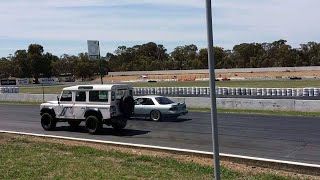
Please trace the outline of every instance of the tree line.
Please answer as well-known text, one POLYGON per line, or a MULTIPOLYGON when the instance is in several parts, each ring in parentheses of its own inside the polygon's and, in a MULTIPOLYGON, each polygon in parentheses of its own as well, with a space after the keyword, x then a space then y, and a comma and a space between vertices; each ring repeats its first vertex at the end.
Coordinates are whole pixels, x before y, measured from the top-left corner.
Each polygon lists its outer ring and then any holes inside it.
MULTIPOLYGON (((164 70, 177 70, 204 69, 208 68, 208 54, 206 48, 199 49, 195 44, 177 46, 170 54, 163 45, 150 42, 141 45, 137 45, 130 47, 120 46, 112 53, 108 53, 104 56, 101 56, 102 68, 102 72, 104 75, 111 71, 141 71, 164 70)), ((307 66, 320 66, 320 44, 315 42, 309 42, 305 44, 301 44, 298 48, 294 48, 287 44, 287 41, 281 39, 270 43, 244 43, 234 46, 231 50, 227 50, 221 47, 214 47, 215 68, 219 69, 238 68, 286 67, 307 66)), ((38 44, 30 44, 27 50, 17 50, 12 56, 0 58, 0 78, 17 77, 24 78, 28 77, 33 78, 57 76, 61 74, 70 73, 83 80, 91 78, 99 74, 99 61, 89 59, 87 53, 80 53, 77 55, 69 55, 65 54, 59 57, 48 52, 44 53, 44 47, 38 44)))

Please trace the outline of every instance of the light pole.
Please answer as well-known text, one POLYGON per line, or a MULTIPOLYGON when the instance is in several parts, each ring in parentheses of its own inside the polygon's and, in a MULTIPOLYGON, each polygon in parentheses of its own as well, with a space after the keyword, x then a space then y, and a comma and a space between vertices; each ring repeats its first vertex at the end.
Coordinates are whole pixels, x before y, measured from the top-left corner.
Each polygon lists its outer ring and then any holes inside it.
POLYGON ((103 80, 102 67, 102 61, 100 55, 100 51, 99 53, 99 64, 100 78, 101 84, 103 84, 103 80))
POLYGON ((211 0, 206 0, 206 10, 207 30, 208 51, 208 63, 209 67, 210 83, 210 88, 211 108, 211 114, 212 134, 213 147, 214 163, 214 175, 216 180, 220 180, 220 170, 219 149, 218 137, 217 116, 216 101, 215 80, 215 65, 213 47, 213 40, 212 19, 212 15, 211 0))

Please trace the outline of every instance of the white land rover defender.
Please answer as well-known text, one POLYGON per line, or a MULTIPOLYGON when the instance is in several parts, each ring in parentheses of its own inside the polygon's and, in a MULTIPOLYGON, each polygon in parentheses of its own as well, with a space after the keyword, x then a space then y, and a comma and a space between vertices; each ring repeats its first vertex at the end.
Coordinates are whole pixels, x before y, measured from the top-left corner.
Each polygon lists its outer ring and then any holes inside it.
POLYGON ((102 129, 103 124, 111 125, 116 130, 122 129, 126 126, 127 122, 134 110, 134 103, 132 87, 124 84, 111 84, 107 85, 81 85, 63 88, 61 95, 57 97, 57 101, 49 101, 40 105, 41 125, 46 130, 53 130, 56 126, 56 122, 67 122, 72 127, 77 127, 83 121, 85 121, 85 126, 90 134, 94 134, 98 132, 102 129))

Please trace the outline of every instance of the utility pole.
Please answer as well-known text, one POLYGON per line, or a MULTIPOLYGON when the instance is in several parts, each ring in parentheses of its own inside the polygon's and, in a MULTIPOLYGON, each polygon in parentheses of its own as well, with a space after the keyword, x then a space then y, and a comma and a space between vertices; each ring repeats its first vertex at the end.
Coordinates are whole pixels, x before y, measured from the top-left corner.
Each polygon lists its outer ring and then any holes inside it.
POLYGON ((212 15, 211 0, 206 0, 206 9, 207 29, 208 53, 208 63, 209 67, 210 83, 210 87, 211 107, 211 114, 212 134, 213 147, 214 163, 214 175, 216 180, 220 180, 220 167, 219 152, 218 133, 217 116, 216 101, 215 80, 215 65, 213 47, 213 40, 212 19, 212 15))
POLYGON ((99 56, 100 66, 99 64, 100 74, 101 84, 103 84, 103 79, 102 66, 102 61, 100 56, 100 52, 99 51, 99 56))

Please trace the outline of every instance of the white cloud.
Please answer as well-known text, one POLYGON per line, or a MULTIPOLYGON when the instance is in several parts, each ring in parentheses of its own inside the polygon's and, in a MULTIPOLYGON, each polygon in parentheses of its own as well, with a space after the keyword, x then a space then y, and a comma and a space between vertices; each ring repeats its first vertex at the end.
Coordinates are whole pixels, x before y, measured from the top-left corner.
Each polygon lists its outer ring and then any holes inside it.
MULTIPOLYGON (((86 39, 97 39, 103 41, 111 41, 119 43, 141 41, 150 41, 167 42, 166 46, 172 47, 186 43, 199 42, 202 46, 206 42, 205 0, 81 0, 12 0, 0 2, 0 21, 2 25, 0 32, 0 38, 19 40, 60 41, 86 41, 86 39)), ((317 9, 320 5, 320 1, 314 0, 231 0, 214 0, 213 4, 214 12, 214 34, 215 44, 228 48, 243 42, 270 42, 281 38, 286 39, 294 45, 311 41, 319 41, 320 26, 317 22, 320 16, 317 9)))

